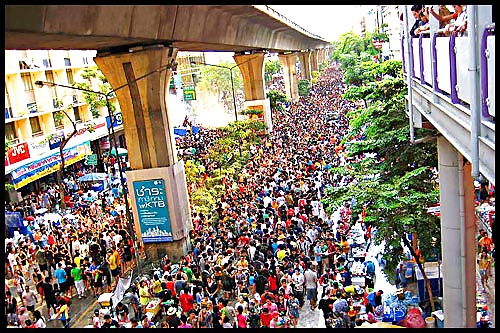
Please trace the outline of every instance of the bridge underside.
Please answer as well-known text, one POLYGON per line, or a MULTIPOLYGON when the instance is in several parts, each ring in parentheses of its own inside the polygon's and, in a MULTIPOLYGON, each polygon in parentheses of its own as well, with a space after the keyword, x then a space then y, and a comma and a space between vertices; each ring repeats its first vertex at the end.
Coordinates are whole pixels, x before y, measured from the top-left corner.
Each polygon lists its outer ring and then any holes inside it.
POLYGON ((304 34, 278 19, 271 16, 252 6, 169 5, 109 6, 81 5, 77 6, 27 5, 7 5, 5 13, 5 49, 94 49, 102 52, 125 46, 131 47, 158 44, 168 45, 182 51, 230 51, 239 52, 256 50, 289 51, 307 50, 328 47, 329 43, 321 39, 304 34))

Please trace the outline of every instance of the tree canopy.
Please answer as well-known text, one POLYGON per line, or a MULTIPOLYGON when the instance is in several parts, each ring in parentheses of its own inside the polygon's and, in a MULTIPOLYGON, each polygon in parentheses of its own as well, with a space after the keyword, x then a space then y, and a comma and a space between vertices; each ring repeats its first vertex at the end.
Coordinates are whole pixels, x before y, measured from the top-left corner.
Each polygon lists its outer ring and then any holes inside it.
MULTIPOLYGON (((425 212, 428 207, 436 203, 439 197, 437 182, 437 150, 435 140, 417 144, 411 144, 409 138, 409 124, 405 109, 406 85, 402 77, 401 61, 388 61, 381 63, 363 61, 357 52, 362 52, 362 39, 349 33, 344 39, 344 44, 352 46, 339 49, 338 57, 345 74, 345 83, 350 85, 342 97, 354 102, 365 101, 365 105, 347 114, 350 119, 350 130, 343 138, 342 143, 346 148, 350 163, 344 166, 333 168, 331 172, 342 175, 351 180, 348 186, 327 188, 323 203, 330 214, 347 201, 351 203, 352 217, 351 225, 357 222, 362 210, 365 214, 364 223, 376 227, 375 245, 384 242, 383 256, 387 263, 384 270, 389 277, 394 276, 397 265, 407 258, 404 248, 409 249, 411 254, 415 256, 414 244, 420 250, 424 258, 430 258, 434 252, 434 246, 440 246, 440 226, 438 218, 425 212), (412 236, 415 243, 408 241, 412 236), (433 242, 432 237, 438 240, 433 242)), ((417 137, 432 136, 434 132, 424 129, 414 129, 417 137)))

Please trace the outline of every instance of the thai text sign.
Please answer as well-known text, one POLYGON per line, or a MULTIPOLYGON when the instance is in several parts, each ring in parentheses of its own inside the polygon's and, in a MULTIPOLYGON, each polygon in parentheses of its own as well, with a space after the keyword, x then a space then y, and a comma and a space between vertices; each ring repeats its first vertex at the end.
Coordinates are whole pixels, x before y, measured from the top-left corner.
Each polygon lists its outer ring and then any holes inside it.
MULTIPOLYGON (((32 163, 16 168, 11 172, 12 178, 12 182, 15 188, 18 189, 28 184, 33 181, 41 178, 51 173, 57 171, 60 167, 61 161, 60 152, 54 152, 54 153, 44 158, 32 162, 32 163)), ((85 142, 74 147, 64 149, 63 154, 66 167, 67 166, 85 158, 85 156, 91 153, 90 141, 85 142)))
POLYGON ((168 242, 172 242, 173 240, 170 220, 165 189, 164 179, 153 179, 151 180, 142 180, 133 182, 133 189, 139 220, 142 238, 143 243, 168 242))

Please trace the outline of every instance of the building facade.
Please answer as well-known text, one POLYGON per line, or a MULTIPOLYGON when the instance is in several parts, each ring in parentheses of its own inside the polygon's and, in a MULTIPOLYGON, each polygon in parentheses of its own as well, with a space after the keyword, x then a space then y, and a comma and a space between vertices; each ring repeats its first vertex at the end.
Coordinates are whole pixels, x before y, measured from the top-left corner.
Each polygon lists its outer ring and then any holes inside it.
MULTIPOLYGON (((10 190, 7 197, 12 201, 20 201, 26 194, 43 188, 44 181, 53 180, 54 172, 58 170, 60 161, 59 154, 59 146, 63 137, 74 132, 73 121, 76 125, 78 131, 67 143, 65 151, 69 156, 65 158, 66 166, 82 162, 88 154, 101 154, 110 148, 109 139, 109 114, 106 107, 91 109, 85 99, 82 91, 56 86, 37 87, 34 82, 42 81, 69 86, 85 80, 82 76, 85 68, 96 66, 93 60, 96 52, 91 50, 5 50, 5 138, 6 142, 5 169, 6 183, 14 184, 15 190, 10 190)), ((117 143, 120 147, 125 147, 119 107, 114 98, 109 99, 116 106, 114 127, 117 143)), ((91 86, 93 90, 99 90, 94 81, 91 86)))

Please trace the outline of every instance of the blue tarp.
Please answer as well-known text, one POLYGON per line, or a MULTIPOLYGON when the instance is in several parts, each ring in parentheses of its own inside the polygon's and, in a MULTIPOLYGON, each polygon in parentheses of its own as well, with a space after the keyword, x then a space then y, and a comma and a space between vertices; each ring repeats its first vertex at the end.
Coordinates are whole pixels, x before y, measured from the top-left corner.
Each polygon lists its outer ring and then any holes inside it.
MULTIPOLYGON (((179 128, 174 128, 174 134, 181 136, 185 136, 190 130, 190 128, 188 127, 177 127, 179 128)), ((199 126, 192 126, 192 132, 193 134, 197 134, 198 133, 200 129, 199 126)))

